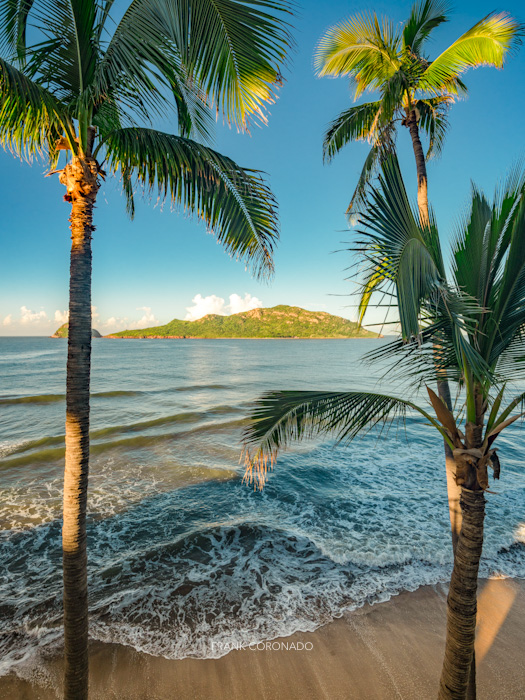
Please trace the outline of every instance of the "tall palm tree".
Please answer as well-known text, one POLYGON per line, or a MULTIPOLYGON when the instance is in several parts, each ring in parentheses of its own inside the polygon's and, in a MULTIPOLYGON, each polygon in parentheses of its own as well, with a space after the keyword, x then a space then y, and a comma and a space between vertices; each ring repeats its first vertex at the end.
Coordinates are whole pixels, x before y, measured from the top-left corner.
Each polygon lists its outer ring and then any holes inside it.
MULTIPOLYGON (((363 205, 368 186, 382 159, 394 150, 399 123, 409 129, 416 163, 419 215, 423 223, 428 221, 428 194, 426 161, 441 152, 448 126, 448 110, 456 99, 467 94, 467 89, 460 76, 469 69, 485 65, 501 68, 510 52, 519 45, 524 27, 504 12, 487 15, 461 36, 432 61, 428 58, 427 49, 434 30, 448 20, 449 4, 447 0, 419 0, 413 4, 409 17, 399 29, 389 18, 379 18, 374 14, 359 14, 332 27, 322 37, 315 57, 319 75, 335 77, 346 76, 350 78, 356 101, 366 92, 379 93, 379 99, 351 107, 343 112, 331 123, 324 137, 323 151, 325 161, 329 162, 349 141, 366 140, 372 144, 347 212, 351 213, 363 205), (421 131, 429 138, 425 154, 421 140, 421 131)), ((448 495, 453 546, 455 550, 461 523, 458 488, 453 477, 454 463, 451 451, 445 440, 444 445, 448 495)), ((380 280, 374 269, 364 282, 359 321, 362 322, 371 293, 380 280)), ((451 394, 445 372, 439 378, 437 386, 439 395, 451 410, 451 394)))
POLYGON ((0 0, 0 143, 25 159, 41 156, 66 188, 64 199, 71 204, 71 248, 63 537, 65 660, 65 697, 87 698, 88 683, 87 666, 88 613, 86 556, 86 513, 89 455, 89 405, 91 338, 91 239, 94 231, 93 214, 101 179, 119 174, 130 215, 134 212, 134 191, 154 192, 202 220, 228 252, 249 264, 259 277, 273 273, 272 250, 278 236, 275 200, 258 172, 244 168, 204 144, 211 134, 212 108, 244 130, 252 120, 265 121, 265 105, 273 99, 283 62, 291 42, 287 18, 290 14, 289 0, 131 0, 118 23, 111 18, 113 0, 0 0), (175 133, 165 133, 153 128, 156 118, 173 119, 175 133))
POLYGON ((453 261, 451 278, 447 279, 437 230, 431 211, 428 224, 422 226, 417 212, 411 210, 397 161, 392 157, 383 162, 379 188, 371 190, 359 244, 367 262, 382 272, 382 288, 397 297, 402 337, 371 352, 368 360, 393 361, 389 375, 403 378, 412 397, 415 389, 425 386, 431 405, 428 409, 412 399, 369 392, 331 392, 281 391, 268 393, 258 400, 245 434, 247 472, 245 478, 261 487, 278 452, 295 440, 323 433, 335 435, 339 441, 347 441, 379 424, 403 419, 407 412, 418 415, 446 441, 453 452, 456 480, 461 489, 462 519, 448 598, 446 650, 439 692, 439 698, 466 698, 474 647, 478 566, 482 550, 485 494, 489 486, 489 466, 495 479, 500 477, 500 461, 494 443, 503 430, 521 416, 517 409, 525 400, 525 394, 509 395, 508 382, 525 378, 525 173, 514 171, 491 203, 474 187, 470 212, 457 230, 452 246, 453 261), (445 371, 457 388, 459 409, 453 413, 429 386, 445 371))
POLYGON ((371 146, 348 210, 362 203, 367 187, 383 155, 391 150, 395 142, 398 124, 405 126, 410 132, 417 169, 418 203, 421 219, 428 220, 427 175, 426 160, 441 151, 448 125, 447 115, 450 105, 459 97, 467 94, 467 89, 460 77, 466 70, 484 65, 501 68, 508 54, 519 43, 521 28, 518 22, 505 13, 492 13, 483 18, 431 61, 426 53, 434 29, 448 20, 449 4, 447 0, 419 0, 413 4, 409 17, 400 28, 390 19, 372 14, 358 14, 331 27, 321 38, 316 54, 316 65, 320 76, 349 77, 357 101, 365 92, 380 93, 377 100, 360 104, 342 112, 330 125, 324 137, 323 149, 325 161, 329 161, 350 141, 367 140, 371 146), (425 155, 421 140, 421 131, 428 136, 428 147, 425 155))

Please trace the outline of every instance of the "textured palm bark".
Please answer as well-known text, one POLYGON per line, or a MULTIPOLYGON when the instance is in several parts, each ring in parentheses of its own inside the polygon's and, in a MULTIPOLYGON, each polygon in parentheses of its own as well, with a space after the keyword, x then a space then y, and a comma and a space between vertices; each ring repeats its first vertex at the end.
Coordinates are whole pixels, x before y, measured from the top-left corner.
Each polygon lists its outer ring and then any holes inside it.
POLYGON ((419 134, 418 118, 415 110, 411 110, 406 120, 406 124, 410 131, 416 163, 418 188, 417 193, 417 197, 420 220, 423 225, 427 224, 429 220, 428 207, 428 197, 427 174, 425 156, 419 134))
MULTIPOLYGON (((456 465, 451 448, 448 443, 444 439, 444 446, 447 484, 447 494, 451 527, 452 544, 454 557, 455 556, 461 528, 462 524, 462 516, 460 502, 461 488, 456 481, 456 465)), ((476 685, 476 662, 475 655, 473 652, 470 668, 466 700, 476 700, 477 696, 476 685)), ((452 403, 448 379, 438 381, 438 394, 450 411, 452 411, 452 403)))
POLYGON ((71 222, 72 241, 70 265, 69 321, 66 402, 66 450, 64 479, 62 540, 63 548, 65 668, 64 685, 64 697, 68 700, 83 700, 88 697, 88 605, 87 582, 86 515, 89 461, 89 407, 91 340, 91 242, 93 209, 98 187, 97 180, 96 163, 73 158, 73 162, 67 166, 60 179, 67 188, 66 199, 72 203, 71 222))
POLYGON ((439 700, 464 700, 467 696, 474 648, 477 608, 477 587, 479 564, 483 543, 483 529, 485 510, 484 491, 471 491, 463 487, 460 500, 463 517, 462 526, 455 554, 454 565, 447 602, 447 620, 446 647, 439 692, 439 700))
MULTIPOLYGON (((456 466, 452 450, 446 441, 444 441, 444 447, 446 468, 447 490, 452 539, 453 551, 455 552, 458 540, 462 522, 462 518, 460 504, 461 487, 456 484, 456 466)), ((452 404, 449 384, 447 380, 438 381, 438 394, 445 404, 448 409, 452 412, 452 404)))

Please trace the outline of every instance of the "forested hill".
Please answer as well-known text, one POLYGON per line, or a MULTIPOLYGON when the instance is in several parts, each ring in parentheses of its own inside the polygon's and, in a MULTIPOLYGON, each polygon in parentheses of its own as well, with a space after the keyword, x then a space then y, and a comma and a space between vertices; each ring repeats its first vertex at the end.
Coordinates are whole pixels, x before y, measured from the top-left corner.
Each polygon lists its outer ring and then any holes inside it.
POLYGON ((107 336, 114 338, 258 338, 377 338, 378 334, 359 327, 357 323, 325 312, 315 312, 292 306, 279 305, 271 308, 260 308, 227 316, 211 314, 194 321, 173 320, 166 325, 138 330, 126 330, 107 336))

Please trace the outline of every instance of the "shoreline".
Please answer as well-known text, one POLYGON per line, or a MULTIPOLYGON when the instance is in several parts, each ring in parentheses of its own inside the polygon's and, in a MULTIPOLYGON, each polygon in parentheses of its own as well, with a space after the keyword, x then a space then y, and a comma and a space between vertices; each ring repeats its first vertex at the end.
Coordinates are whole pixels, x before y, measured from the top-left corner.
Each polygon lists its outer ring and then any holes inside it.
MULTIPOLYGON (((311 632, 299 633, 269 642, 270 648, 234 650, 218 659, 193 659, 172 660, 153 656, 119 644, 94 641, 90 644, 90 699, 106 700, 227 700, 423 700, 436 698, 444 649, 445 633, 446 587, 439 585, 422 587, 413 592, 403 592, 386 602, 363 606, 311 632)), ((515 700, 523 695, 525 676, 523 653, 525 646, 525 581, 516 579, 490 579, 480 581, 476 651, 477 656, 478 700, 515 700)), ((17 698, 21 700, 49 700, 57 698, 62 671, 62 659, 54 658, 33 672, 33 678, 19 678, 14 673, 0 678, 0 698, 17 698)))
POLYGON ((141 340, 231 340, 250 340, 254 341, 263 340, 353 340, 375 340, 382 339, 386 336, 381 335, 373 338, 358 336, 354 337, 344 336, 308 337, 293 336, 279 337, 274 336, 266 337, 241 337, 237 336, 231 337, 222 336, 218 337, 188 336, 125 336, 110 335, 103 336, 99 339, 120 340, 126 339, 141 340))

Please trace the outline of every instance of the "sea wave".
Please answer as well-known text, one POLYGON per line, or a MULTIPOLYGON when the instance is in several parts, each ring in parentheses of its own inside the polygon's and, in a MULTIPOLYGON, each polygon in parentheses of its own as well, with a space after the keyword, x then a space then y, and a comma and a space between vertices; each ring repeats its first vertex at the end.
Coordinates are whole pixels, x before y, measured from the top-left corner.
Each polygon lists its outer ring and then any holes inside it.
MULTIPOLYGON (((90 589, 90 633, 93 639, 130 645, 140 651, 169 658, 218 658, 235 646, 247 646, 302 631, 310 631, 367 603, 383 602, 402 591, 446 581, 450 575, 450 563, 440 563, 424 558, 402 558, 383 567, 371 558, 368 565, 350 558, 343 563, 324 553, 310 538, 282 529, 268 527, 247 519, 240 522, 197 528, 190 532, 181 532, 167 540, 128 550, 120 547, 115 540, 118 530, 103 522, 91 533, 89 585, 90 589), (112 558, 104 554, 112 546, 112 558)), ((17 582, 10 566, 7 573, 11 584, 3 592, 3 631, 0 642, 3 653, 0 674, 35 661, 39 654, 54 651, 61 646, 61 603, 58 552, 51 554, 47 546, 45 556, 28 564, 27 552, 42 548, 45 541, 59 536, 59 523, 53 522, 40 532, 15 538, 10 547, 19 549, 18 563, 29 569, 17 582), (28 575, 37 575, 43 584, 20 601, 21 584, 28 575)), ((481 576, 494 573, 525 577, 525 544, 515 542, 482 563, 481 576)))
MULTIPOLYGON (((109 426, 91 431, 90 438, 94 441, 131 432, 142 432, 174 425, 198 423, 218 416, 239 414, 244 412, 240 406, 219 405, 203 411, 188 411, 144 421, 140 421, 123 425, 109 426)), ((12 444, 5 442, 0 445, 0 469, 8 468, 62 458, 65 452, 65 435, 58 435, 26 441, 18 441, 12 444)), ((135 438, 92 443, 90 450, 96 455, 106 450, 125 445, 136 446, 145 446, 153 444, 156 440, 160 441, 172 439, 174 434, 165 432, 160 434, 139 436, 135 438)), ((191 432, 197 432, 234 427, 243 423, 238 420, 221 422, 213 422, 194 427, 191 432)))

